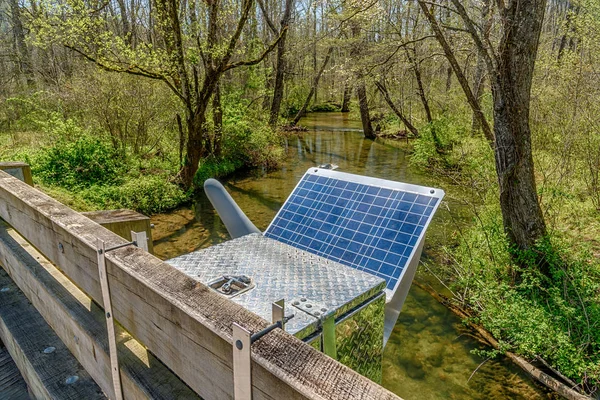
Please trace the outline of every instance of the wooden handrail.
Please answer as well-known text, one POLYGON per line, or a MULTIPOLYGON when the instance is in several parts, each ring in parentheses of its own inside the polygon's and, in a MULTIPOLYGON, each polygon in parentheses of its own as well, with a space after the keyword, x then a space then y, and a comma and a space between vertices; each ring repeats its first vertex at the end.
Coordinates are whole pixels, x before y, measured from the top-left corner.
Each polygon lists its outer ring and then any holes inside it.
MULTIPOLYGON (((232 324, 236 322, 254 333, 269 324, 253 313, 213 292, 205 286, 148 253, 130 246, 106 254, 107 265, 114 315, 123 327, 142 343, 195 391, 206 399, 231 399, 233 395, 232 360, 232 324)), ((0 217, 6 221, 60 269, 89 296, 101 305, 102 299, 98 277, 95 243, 98 237, 110 247, 125 243, 125 240, 57 201, 5 173, 0 171, 0 217)), ((253 395, 255 399, 399 399, 395 395, 378 385, 281 330, 275 330, 252 346, 253 395)))

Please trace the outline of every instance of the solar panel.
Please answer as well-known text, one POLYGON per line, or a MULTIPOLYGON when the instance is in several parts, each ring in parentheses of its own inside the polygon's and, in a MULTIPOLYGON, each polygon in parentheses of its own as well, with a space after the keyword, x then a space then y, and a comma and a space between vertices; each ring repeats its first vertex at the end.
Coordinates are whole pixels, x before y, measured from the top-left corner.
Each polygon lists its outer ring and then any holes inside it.
POLYGON ((386 279, 388 291, 396 291, 402 275, 424 235, 426 229, 444 194, 442 190, 317 168, 311 168, 304 175, 264 234, 269 237, 307 251, 386 279))

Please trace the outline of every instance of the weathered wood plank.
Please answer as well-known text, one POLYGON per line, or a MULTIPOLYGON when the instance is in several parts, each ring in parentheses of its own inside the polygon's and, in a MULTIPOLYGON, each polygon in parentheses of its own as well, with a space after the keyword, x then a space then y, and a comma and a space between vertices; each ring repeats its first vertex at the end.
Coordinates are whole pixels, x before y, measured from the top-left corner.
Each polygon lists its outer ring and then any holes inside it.
MULTIPOLYGON (((0 220, 0 263, 39 312, 99 385, 107 393, 112 393, 112 385, 106 326, 103 311, 36 250, 4 222, 0 220)), ((176 376, 118 325, 116 332, 124 395, 128 399, 198 399, 197 395, 176 376)))
POLYGON ((13 400, 29 400, 32 398, 29 395, 27 386, 17 367, 5 346, 0 343, 0 393, 3 398, 13 400))
MULTIPOLYGON (((231 337, 233 321, 254 332, 267 326, 266 321, 219 295, 153 256, 137 248, 126 247, 107 254, 107 268, 116 319, 131 333, 199 394, 208 399, 231 399, 233 394, 231 337)), ((95 244, 98 237, 110 246, 125 243, 123 239, 47 196, 0 171, 0 215, 62 270, 95 301, 102 303, 96 263, 95 244)), ((253 394, 255 399, 297 399, 302 398, 325 399, 396 399, 395 395, 281 330, 276 330, 253 345, 253 394)))
POLYGON ((69 400, 90 399, 90 400, 107 398, 96 383, 79 363, 10 278, 4 270, 0 269, 0 336, 20 371, 35 399, 59 399, 69 400), (54 348, 53 352, 44 352, 44 349, 54 348))
POLYGON ((28 184, 28 185, 33 186, 33 180, 30 166, 26 163, 22 162, 0 162, 0 169, 21 180, 28 184))
POLYGON ((123 209, 107 210, 87 212, 83 212, 82 214, 120 236, 129 241, 132 241, 131 231, 138 232, 145 231, 148 239, 148 252, 154 255, 152 237, 152 232, 150 218, 144 215, 131 210, 123 209))

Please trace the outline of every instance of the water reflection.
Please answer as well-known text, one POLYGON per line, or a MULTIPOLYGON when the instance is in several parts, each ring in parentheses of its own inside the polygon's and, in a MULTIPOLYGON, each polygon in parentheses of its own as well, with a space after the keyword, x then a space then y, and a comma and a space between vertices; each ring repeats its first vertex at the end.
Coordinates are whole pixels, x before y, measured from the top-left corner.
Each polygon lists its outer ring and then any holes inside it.
MULTIPOLYGON (((517 398, 524 399, 547 398, 547 394, 540 390, 517 369, 505 361, 488 361, 471 376, 483 359, 472 354, 470 350, 481 347, 462 326, 461 321, 426 293, 413 286, 385 351, 383 385, 406 399, 486 399, 517 398)), ((347 115, 339 113, 321 113, 310 115, 300 122, 310 130, 300 136, 291 136, 286 139, 288 159, 281 169, 271 172, 255 171, 230 177, 225 184, 232 196, 259 229, 264 230, 306 170, 316 165, 330 163, 339 165, 341 171, 430 186, 437 186, 432 178, 408 167, 408 155, 394 144, 363 139, 359 121, 351 121, 347 115)), ((205 196, 199 195, 193 207, 153 217, 156 255, 164 259, 173 257, 221 242, 229 238, 224 226, 205 196)), ((460 206, 449 194, 429 230, 425 254, 432 247, 439 247, 453 230, 453 220, 460 214, 460 206), (455 214, 452 219, 449 210, 455 214)))

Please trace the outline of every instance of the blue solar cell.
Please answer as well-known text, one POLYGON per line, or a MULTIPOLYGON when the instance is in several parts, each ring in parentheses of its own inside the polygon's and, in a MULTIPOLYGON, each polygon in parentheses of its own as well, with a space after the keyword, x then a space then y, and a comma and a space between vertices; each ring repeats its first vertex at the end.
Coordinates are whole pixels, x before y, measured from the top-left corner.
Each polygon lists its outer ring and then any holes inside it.
POLYGON ((322 176, 315 172, 305 174, 265 233, 266 236, 381 277, 386 280, 388 289, 395 288, 412 252, 438 203, 439 198, 421 193, 415 193, 395 187, 400 185, 393 183, 379 186, 375 184, 360 183, 361 177, 346 174, 326 173, 337 177, 322 176))

